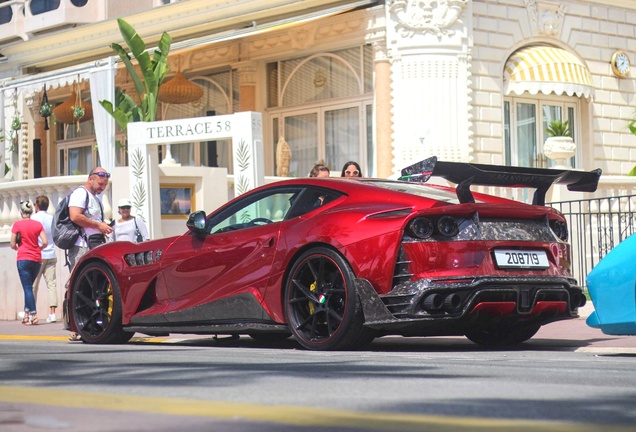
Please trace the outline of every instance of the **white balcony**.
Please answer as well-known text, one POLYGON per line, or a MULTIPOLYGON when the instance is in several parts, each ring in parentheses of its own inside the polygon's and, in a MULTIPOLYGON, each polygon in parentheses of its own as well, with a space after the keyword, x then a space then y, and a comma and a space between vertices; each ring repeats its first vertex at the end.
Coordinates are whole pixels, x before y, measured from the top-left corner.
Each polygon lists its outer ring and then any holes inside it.
POLYGON ((102 0, 25 0, 25 13, 24 30, 29 36, 44 31, 72 26, 78 24, 94 23, 104 19, 104 9, 102 4, 102 0))
POLYGON ((0 4, 0 42, 4 42, 19 38, 27 41, 28 38, 24 30, 24 14, 25 0, 10 0, 10 1, 0 4))

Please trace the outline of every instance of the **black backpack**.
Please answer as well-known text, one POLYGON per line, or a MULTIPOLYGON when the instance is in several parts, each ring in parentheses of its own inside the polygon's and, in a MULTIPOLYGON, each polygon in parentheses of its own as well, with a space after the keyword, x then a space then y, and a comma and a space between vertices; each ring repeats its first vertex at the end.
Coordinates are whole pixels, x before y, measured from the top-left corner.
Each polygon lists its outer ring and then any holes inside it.
MULTIPOLYGON (((58 204, 52 223, 52 231, 53 241, 56 246, 61 249, 67 250, 74 246, 79 236, 82 235, 83 231, 82 227, 72 222, 70 218, 69 207, 69 203, 70 197, 73 192, 68 195, 58 204)), ((86 191, 86 200, 84 208, 88 208, 89 196, 88 191, 86 191)))

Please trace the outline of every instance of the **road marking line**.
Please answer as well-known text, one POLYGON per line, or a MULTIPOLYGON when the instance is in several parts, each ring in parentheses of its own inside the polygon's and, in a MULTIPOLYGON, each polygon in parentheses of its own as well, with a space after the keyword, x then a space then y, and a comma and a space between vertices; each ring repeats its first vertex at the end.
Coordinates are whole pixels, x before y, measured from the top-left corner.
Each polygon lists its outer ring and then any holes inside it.
POLYGON ((51 389, 5 386, 0 386, 0 401, 84 409, 90 408, 117 411, 153 413, 168 415, 193 416, 226 419, 240 419, 307 427, 348 427, 358 429, 402 431, 448 431, 460 429, 469 429, 474 431, 513 430, 520 432, 529 431, 562 431, 583 432, 587 431, 622 432, 633 431, 633 427, 625 427, 597 424, 593 425, 569 422, 498 419, 391 413, 383 412, 368 412, 296 406, 277 406, 258 404, 137 396, 51 389))
POLYGON ((0 340, 20 340, 43 341, 54 341, 58 340, 63 341, 68 341, 68 336, 49 336, 27 335, 0 335, 0 340))
POLYGON ((575 350, 575 352, 593 353, 600 354, 636 354, 636 348, 624 347, 583 347, 575 350))

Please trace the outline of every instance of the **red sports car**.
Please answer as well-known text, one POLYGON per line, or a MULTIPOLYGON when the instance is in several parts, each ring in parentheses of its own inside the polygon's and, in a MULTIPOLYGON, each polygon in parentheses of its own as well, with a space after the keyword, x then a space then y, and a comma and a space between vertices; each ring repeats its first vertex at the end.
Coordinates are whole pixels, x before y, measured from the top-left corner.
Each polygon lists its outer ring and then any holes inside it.
POLYGON ((358 348, 383 335, 423 336, 464 335, 476 343, 486 345, 509 345, 527 341, 546 323, 577 317, 578 308, 587 301, 572 275, 568 231, 564 217, 553 208, 544 206, 545 193, 553 183, 566 183, 570 190, 593 191, 597 186, 600 170, 588 172, 506 167, 437 161, 434 157, 402 170, 401 180, 300 178, 269 184, 239 196, 207 216, 202 210, 189 215, 187 234, 136 244, 116 242, 98 246, 83 257, 73 270, 65 302, 68 329, 79 333, 85 343, 124 343, 136 332, 152 335, 179 333, 235 335, 244 334, 263 341, 293 337, 305 348, 317 350, 358 348), (536 188, 533 206, 471 191, 471 185, 536 188), (459 185, 455 188, 425 184, 430 176, 439 176, 459 185))

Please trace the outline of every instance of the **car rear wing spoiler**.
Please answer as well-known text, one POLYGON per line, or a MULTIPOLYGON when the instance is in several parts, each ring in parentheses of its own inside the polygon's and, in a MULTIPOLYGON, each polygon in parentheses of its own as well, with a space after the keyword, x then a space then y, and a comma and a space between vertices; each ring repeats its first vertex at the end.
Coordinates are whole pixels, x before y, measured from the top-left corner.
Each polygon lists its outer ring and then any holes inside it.
POLYGON ((457 184, 456 190, 458 198, 461 203, 475 203, 474 198, 470 189, 471 184, 486 186, 496 186, 516 188, 536 188, 533 199, 533 205, 545 205, 545 196, 550 187, 554 184, 566 184, 569 191, 586 192, 592 192, 596 191, 602 170, 581 171, 504 166, 438 161, 436 155, 401 170, 401 176, 398 180, 421 183, 426 182, 433 176, 441 177, 449 181, 457 184))

